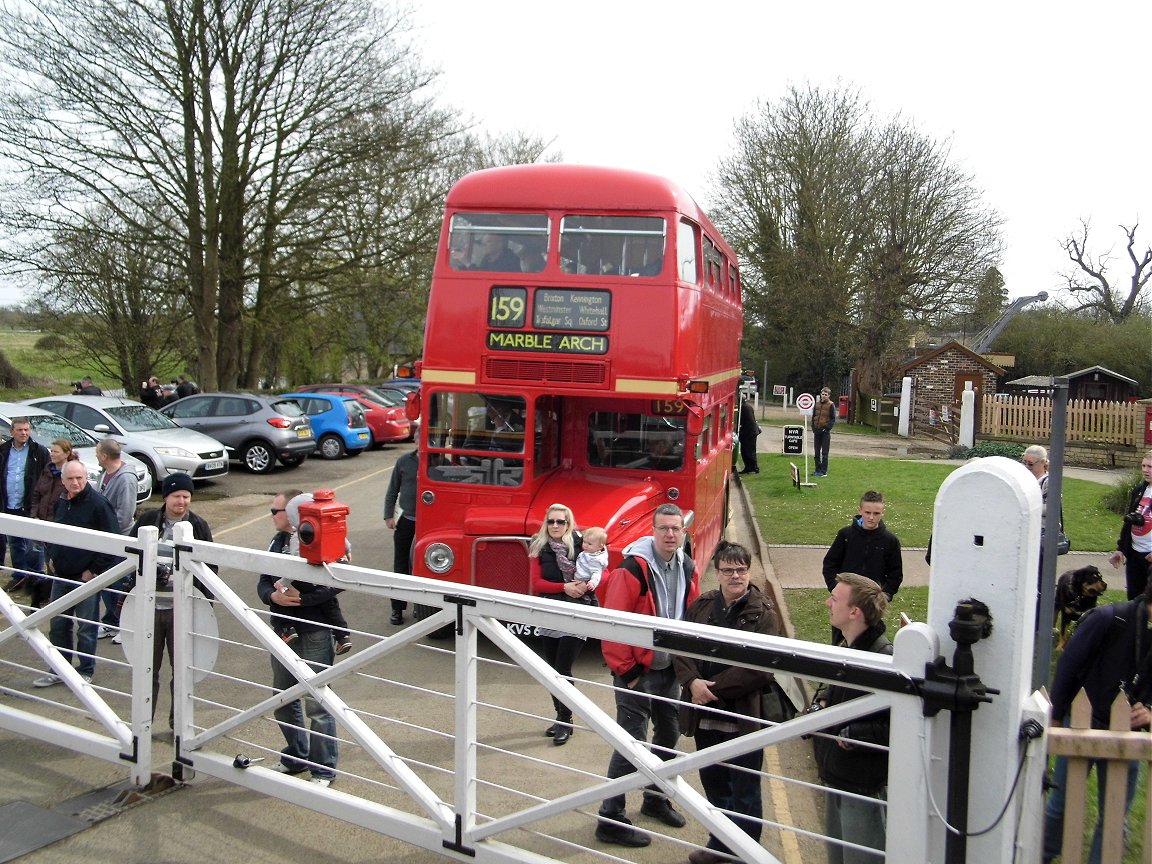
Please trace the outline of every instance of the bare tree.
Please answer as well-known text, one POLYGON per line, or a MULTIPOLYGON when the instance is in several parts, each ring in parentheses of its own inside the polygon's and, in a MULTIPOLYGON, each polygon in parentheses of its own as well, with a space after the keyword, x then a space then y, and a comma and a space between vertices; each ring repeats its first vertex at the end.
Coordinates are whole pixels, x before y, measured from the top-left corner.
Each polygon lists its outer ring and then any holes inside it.
POLYGON ((902 351, 905 333, 916 323, 935 321, 971 304, 979 285, 1000 253, 999 216, 983 203, 972 179, 952 163, 947 146, 925 137, 900 119, 878 127, 858 93, 849 89, 792 88, 778 105, 767 105, 737 123, 733 156, 722 161, 718 176, 720 191, 716 219, 745 261, 746 344, 755 344, 758 327, 762 357, 785 352, 799 365, 791 371, 802 385, 822 384, 855 365, 862 390, 878 393, 902 351))
POLYGON ((1065 238, 1063 247, 1074 268, 1065 274, 1065 286, 1076 301, 1075 311, 1092 312, 1114 323, 1125 321, 1141 307, 1143 290, 1152 275, 1152 246, 1147 246, 1141 251, 1137 251, 1136 233, 1139 227, 1138 221, 1130 227, 1119 225, 1126 237, 1126 250, 1131 273, 1125 286, 1113 285, 1107 273, 1111 260, 1111 250, 1096 256, 1089 251, 1090 221, 1081 220, 1079 231, 1065 238))
MULTIPOLYGON (((138 234, 147 229, 154 245, 179 261, 193 326, 199 379, 205 387, 229 387, 254 377, 268 328, 294 284, 329 290, 329 281, 352 264, 346 239, 333 231, 355 175, 350 169, 385 151, 425 146, 410 130, 450 124, 418 96, 431 78, 398 40, 405 22, 381 13, 370 0, 129 0, 117 5, 95 0, 44 0, 34 7, 12 6, 0 11, 0 44, 10 85, 0 117, 0 154, 17 167, 23 186, 3 215, 10 231, 45 233, 78 231, 92 205, 105 209, 138 234), (357 136, 363 117, 390 118, 372 128, 377 137, 357 136), (153 206, 148 224, 138 220, 145 199, 153 206)), ((46 261, 32 248, 9 243, 9 264, 42 271, 46 261)))

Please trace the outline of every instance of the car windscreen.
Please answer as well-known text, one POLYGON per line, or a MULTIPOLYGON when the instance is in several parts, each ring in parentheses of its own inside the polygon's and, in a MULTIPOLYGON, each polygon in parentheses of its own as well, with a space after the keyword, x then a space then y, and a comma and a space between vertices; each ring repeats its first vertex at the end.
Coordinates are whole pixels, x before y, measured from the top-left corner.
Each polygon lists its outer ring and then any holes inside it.
POLYGON ((283 415, 291 417, 301 417, 306 415, 301 406, 296 401, 289 399, 284 399, 271 403, 270 407, 274 410, 283 415))
POLYGON ((141 404, 110 407, 105 409, 107 414, 113 418, 128 432, 142 432, 163 429, 172 429, 181 428, 167 417, 147 406, 141 404))
POLYGON ((33 436, 36 441, 46 447, 50 447, 53 442, 58 439, 68 440, 75 447, 93 447, 97 443, 95 439, 79 427, 64 418, 54 415, 34 415, 30 417, 33 436))

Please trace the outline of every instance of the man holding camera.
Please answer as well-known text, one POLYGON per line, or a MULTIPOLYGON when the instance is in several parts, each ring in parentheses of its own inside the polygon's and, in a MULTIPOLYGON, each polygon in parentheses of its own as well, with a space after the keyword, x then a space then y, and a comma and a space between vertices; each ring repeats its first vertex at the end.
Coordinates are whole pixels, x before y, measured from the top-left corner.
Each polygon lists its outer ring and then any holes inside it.
POLYGON ((1114 568, 1125 566, 1127 596, 1129 600, 1142 596, 1152 570, 1152 451, 1148 451, 1141 462, 1142 482, 1137 484, 1133 491, 1117 545, 1117 550, 1109 559, 1114 568))
MULTIPOLYGON (((136 521, 129 533, 136 537, 144 526, 156 527, 160 532, 161 554, 157 566, 157 589, 153 651, 152 713, 154 717, 159 689, 160 671, 166 646, 170 664, 174 670, 175 663, 174 652, 175 634, 174 630, 173 559, 163 554, 165 548, 171 550, 174 524, 185 520, 191 524, 194 539, 212 542, 213 538, 207 522, 190 509, 194 487, 191 477, 185 473, 177 473, 166 477, 162 485, 163 508, 145 512, 136 521)), ((170 704, 169 727, 173 728, 173 708, 170 704)), ((211 596, 209 592, 198 585, 204 594, 211 596)), ((172 682, 170 678, 170 695, 172 691, 172 682)))

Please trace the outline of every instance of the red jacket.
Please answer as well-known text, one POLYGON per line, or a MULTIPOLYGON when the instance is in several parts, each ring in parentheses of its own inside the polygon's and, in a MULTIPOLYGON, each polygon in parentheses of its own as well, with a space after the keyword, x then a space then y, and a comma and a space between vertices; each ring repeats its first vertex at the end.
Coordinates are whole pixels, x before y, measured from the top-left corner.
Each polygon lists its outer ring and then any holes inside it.
MULTIPOLYGON (((649 565, 643 557, 636 555, 626 555, 620 567, 613 570, 603 579, 597 593, 603 608, 631 612, 653 616, 657 615, 649 565), (628 565, 629 561, 636 562, 642 575, 638 575, 628 565)), ((649 670, 654 652, 649 648, 601 640, 601 647, 604 658, 611 671, 622 678, 625 683, 631 683, 649 670)), ((682 607, 677 612, 675 619, 682 619, 687 608, 699 595, 698 573, 691 558, 684 555, 683 565, 688 584, 682 607)))

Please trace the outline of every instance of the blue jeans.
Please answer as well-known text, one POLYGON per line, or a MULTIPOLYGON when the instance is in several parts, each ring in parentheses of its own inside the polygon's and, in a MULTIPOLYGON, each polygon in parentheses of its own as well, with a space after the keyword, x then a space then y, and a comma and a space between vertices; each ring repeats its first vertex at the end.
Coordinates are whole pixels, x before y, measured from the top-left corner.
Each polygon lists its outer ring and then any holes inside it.
POLYGON ((886 788, 880 788, 875 803, 849 798, 831 791, 826 796, 826 833, 829 837, 880 850, 875 853, 866 852, 831 843, 826 843, 828 864, 875 864, 884 860, 883 851, 886 845, 886 817, 887 807, 881 803, 886 797, 886 788))
MULTIPOLYGON (((647 672, 638 679, 634 688, 629 689, 619 676, 613 676, 618 723, 626 732, 639 741, 647 741, 649 719, 653 728, 652 741, 654 751, 662 760, 667 761, 675 757, 674 749, 680 738, 678 699, 680 691, 673 669, 670 667, 664 670, 647 672), (650 694, 674 700, 670 702, 650 699, 650 694)), ((606 776, 612 780, 635 772, 635 766, 618 752, 613 752, 606 776)), ((624 815, 626 808, 625 794, 604 799, 599 812, 601 816, 612 817, 624 815)), ((651 786, 645 789, 645 798, 661 798, 660 794, 651 786)))
MULTIPOLYGON (((312 777, 334 779, 338 756, 337 731, 334 718, 314 698, 306 697, 277 708, 274 713, 287 744, 282 751, 281 763, 289 767, 311 770, 312 777), (304 728, 305 713, 310 722, 309 731, 304 728)), ((316 671, 320 671, 333 663, 335 658, 333 637, 328 629, 300 630, 298 640, 289 647, 316 671)), ((297 683, 295 677, 273 658, 273 688, 285 691, 297 683)))
MULTIPOLYGON (((10 549, 13 572, 11 578, 16 580, 42 570, 42 555, 37 552, 38 544, 26 538, 12 535, 0 535, 0 567, 4 563, 6 549, 10 549)), ((27 516, 28 512, 21 510, 5 510, 6 514, 27 516)))
POLYGON ((814 450, 814 473, 819 473, 826 474, 828 470, 828 462, 830 446, 830 430, 813 430, 814 450))
MULTIPOLYGON (((98 613, 98 595, 92 595, 65 612, 52 618, 50 625, 49 641, 73 662, 73 643, 75 630, 77 672, 90 677, 94 674, 98 627, 96 620, 98 613), (65 616, 70 614, 82 620, 77 622, 65 616)), ((52 583, 51 602, 63 597, 78 587, 77 583, 57 577, 52 583)))
MULTIPOLYGON (((1043 861, 1047 862, 1061 855, 1063 831, 1068 760, 1064 757, 1056 757, 1053 773, 1054 786, 1049 792, 1044 815, 1043 861)), ((1104 800, 1109 763, 1105 760, 1090 760, 1090 764, 1097 768, 1097 796, 1098 814, 1088 861, 1091 864, 1100 864, 1102 839, 1104 800)), ((1131 761, 1128 765, 1125 799, 1125 817, 1131 807, 1136 790, 1140 761, 1131 761)), ((1125 836, 1128 831, 1125 824, 1125 836)))
MULTIPOLYGON (((750 752, 718 764, 709 765, 700 769, 701 784, 709 801, 719 808, 753 818, 743 819, 736 816, 730 816, 735 824, 755 841, 760 842, 762 830, 762 813, 761 770, 763 766, 763 748, 758 748, 750 752)), ((698 728, 695 734, 697 749, 704 749, 741 737, 738 733, 698 728)), ((710 834, 706 847, 728 855, 730 851, 723 842, 710 834)))

